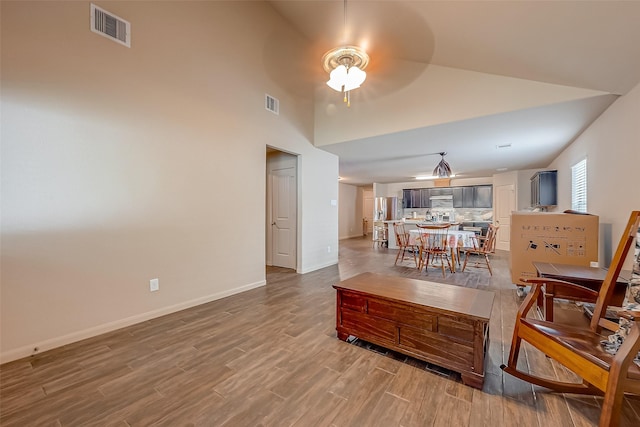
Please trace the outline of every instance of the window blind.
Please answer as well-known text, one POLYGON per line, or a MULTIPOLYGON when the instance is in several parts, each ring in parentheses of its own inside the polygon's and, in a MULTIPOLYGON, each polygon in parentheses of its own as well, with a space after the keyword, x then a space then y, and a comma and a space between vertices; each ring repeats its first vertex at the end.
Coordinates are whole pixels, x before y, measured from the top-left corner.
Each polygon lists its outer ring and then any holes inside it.
POLYGON ((572 169, 572 192, 571 190, 572 198, 572 210, 583 212, 587 213, 587 160, 586 158, 572 166, 571 171, 572 169))

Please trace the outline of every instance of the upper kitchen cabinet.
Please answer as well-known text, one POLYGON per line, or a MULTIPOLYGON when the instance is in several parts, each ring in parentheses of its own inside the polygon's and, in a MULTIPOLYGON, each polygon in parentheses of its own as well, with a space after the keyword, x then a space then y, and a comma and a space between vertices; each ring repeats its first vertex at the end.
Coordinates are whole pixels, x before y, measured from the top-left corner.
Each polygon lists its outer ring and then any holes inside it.
POLYGON ((541 171, 534 174, 531 179, 531 203, 532 207, 540 207, 553 206, 557 205, 557 170, 550 171, 541 171))
POLYGON ((474 202, 476 195, 475 187, 463 187, 463 208, 468 208, 476 206, 474 202))
POLYGON ((453 208, 492 208, 493 197, 492 185, 480 185, 476 186, 456 187, 423 188, 421 189, 403 189, 403 207, 408 208, 433 208, 431 198, 441 196, 452 196, 453 204, 453 208))
POLYGON ((451 187, 435 187, 429 189, 430 191, 430 196, 448 196, 453 194, 453 188, 451 187))
POLYGON ((474 187, 475 191, 473 202, 475 208, 493 208, 493 185, 481 185, 474 187))
POLYGON ((432 189, 428 188, 422 188, 424 189, 420 189, 420 195, 421 203, 420 207, 426 208, 430 208, 431 207, 431 203, 430 198, 432 189))
POLYGON ((411 208, 411 190, 409 189, 405 189, 403 190, 402 207, 405 208, 411 208))
POLYGON ((464 193, 463 189, 466 187, 454 187, 453 190, 453 207, 456 208, 460 208, 464 207, 463 198, 464 193))
POLYGON ((492 208, 492 185, 483 185, 481 186, 455 187, 452 188, 453 192, 453 208, 492 208))
POLYGON ((421 189, 404 189, 403 192, 403 208, 420 208, 422 203, 421 194, 421 189))

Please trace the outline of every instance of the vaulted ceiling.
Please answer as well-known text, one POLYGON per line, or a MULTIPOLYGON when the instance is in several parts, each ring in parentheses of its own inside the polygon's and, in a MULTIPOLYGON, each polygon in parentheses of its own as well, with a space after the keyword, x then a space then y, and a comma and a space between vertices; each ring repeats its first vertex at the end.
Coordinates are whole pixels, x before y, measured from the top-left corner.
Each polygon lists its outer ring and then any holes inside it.
POLYGON ((309 67, 318 83, 315 95, 315 145, 340 156, 340 174, 346 183, 359 184, 412 181, 416 175, 430 174, 440 158, 432 153, 446 151, 448 161, 458 177, 487 177, 499 171, 545 167, 613 102, 640 83, 640 1, 388 1, 350 0, 346 4, 342 1, 299 1, 269 1, 309 42, 309 57, 318 61, 309 67), (323 84, 329 78, 322 69, 321 58, 324 52, 343 43, 363 46, 372 58, 363 87, 352 92, 352 107, 346 108, 340 95, 323 84))

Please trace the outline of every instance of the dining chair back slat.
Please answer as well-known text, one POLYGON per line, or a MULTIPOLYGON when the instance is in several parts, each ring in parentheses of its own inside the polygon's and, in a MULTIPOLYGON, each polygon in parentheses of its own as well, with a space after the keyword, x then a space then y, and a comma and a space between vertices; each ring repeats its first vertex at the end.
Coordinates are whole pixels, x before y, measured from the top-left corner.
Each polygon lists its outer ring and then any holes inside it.
MULTIPOLYGON (((432 264, 438 259, 440 259, 439 267, 441 267, 443 276, 445 278, 445 261, 452 273, 453 271, 450 256, 449 230, 450 224, 418 224, 417 226, 420 232, 419 260, 418 267, 421 270, 423 266, 428 273, 428 266, 430 261, 432 264)), ((455 236, 453 238, 455 242, 455 236)))

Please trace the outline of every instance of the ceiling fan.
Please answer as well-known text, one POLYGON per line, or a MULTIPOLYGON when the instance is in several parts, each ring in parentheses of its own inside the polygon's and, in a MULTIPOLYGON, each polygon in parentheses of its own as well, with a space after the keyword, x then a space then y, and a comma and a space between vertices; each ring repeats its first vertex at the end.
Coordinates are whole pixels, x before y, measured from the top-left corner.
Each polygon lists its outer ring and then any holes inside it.
POLYGON ((412 8, 411 2, 389 1, 380 2, 364 1, 274 1, 270 2, 276 10, 303 33, 310 42, 307 60, 312 61, 314 77, 313 81, 326 87, 329 101, 334 93, 326 83, 330 78, 330 72, 342 63, 339 56, 333 61, 338 63, 327 72, 323 58, 331 51, 343 47, 357 48, 369 56, 366 66, 366 83, 352 93, 354 97, 365 99, 376 98, 397 90, 407 85, 421 74, 423 68, 415 64, 427 66, 434 52, 433 34, 422 16, 412 8))

